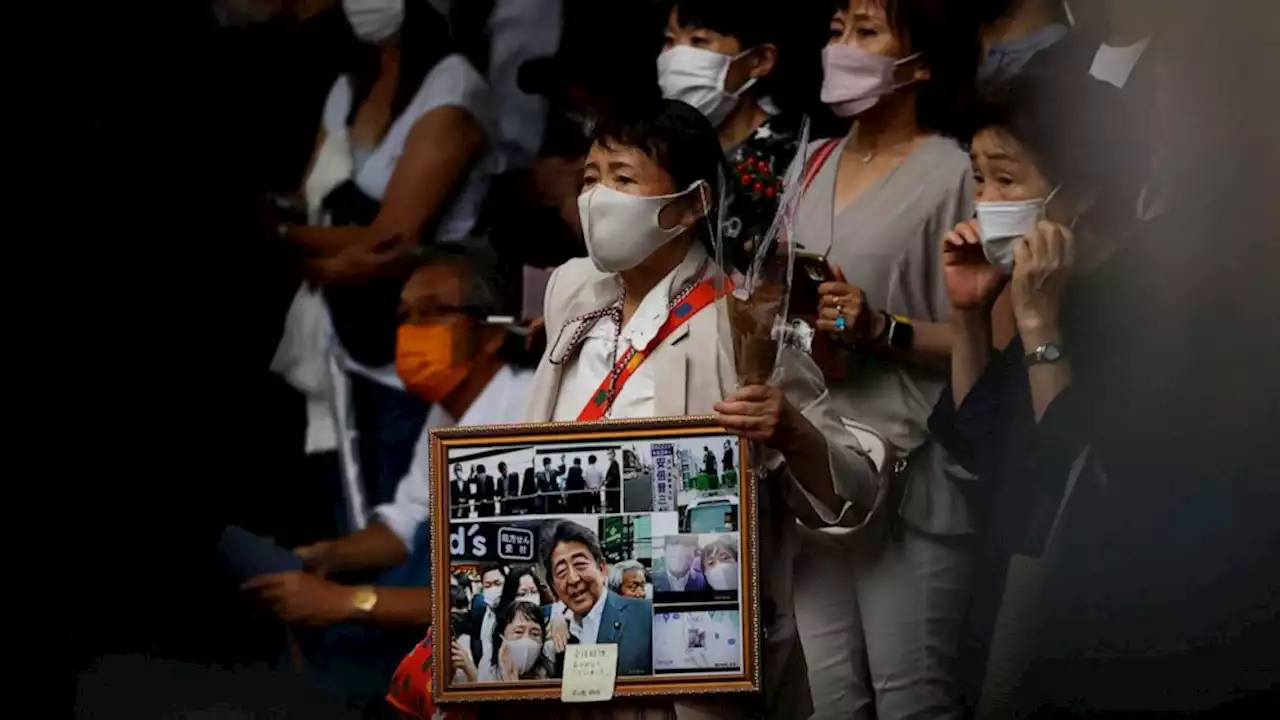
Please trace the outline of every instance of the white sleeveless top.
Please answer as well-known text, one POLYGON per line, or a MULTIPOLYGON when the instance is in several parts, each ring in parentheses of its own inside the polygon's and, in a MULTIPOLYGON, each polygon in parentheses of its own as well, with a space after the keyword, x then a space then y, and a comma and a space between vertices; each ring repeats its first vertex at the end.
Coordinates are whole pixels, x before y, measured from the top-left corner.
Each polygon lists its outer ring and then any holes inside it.
MULTIPOLYGON (((326 194, 339 183, 349 178, 367 195, 380 202, 384 199, 388 182, 402 154, 407 136, 419 119, 434 109, 451 106, 463 108, 480 124, 490 141, 484 155, 473 163, 462 184, 440 216, 435 241, 440 244, 457 243, 469 237, 476 224, 499 164, 493 138, 497 137, 495 113, 488 84, 463 56, 451 53, 433 67, 404 111, 392 123, 377 147, 357 148, 349 144, 347 121, 352 109, 353 91, 351 79, 345 75, 338 78, 328 96, 321 116, 326 141, 305 185, 308 204, 313 210, 313 222, 325 223, 314 213, 326 194)), ((346 369, 390 387, 404 388, 392 365, 372 369, 355 362, 343 354, 343 364, 346 369)))

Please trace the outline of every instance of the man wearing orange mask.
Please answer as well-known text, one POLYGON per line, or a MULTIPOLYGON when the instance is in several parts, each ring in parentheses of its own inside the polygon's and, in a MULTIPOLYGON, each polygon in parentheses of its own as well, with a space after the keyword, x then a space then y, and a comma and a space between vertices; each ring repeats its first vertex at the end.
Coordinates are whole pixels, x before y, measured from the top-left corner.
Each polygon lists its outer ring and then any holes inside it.
MULTIPOLYGON (((532 371, 512 366, 499 355, 508 331, 490 320, 502 311, 492 258, 479 251, 432 249, 405 285, 401 298, 405 320, 398 334, 396 368, 407 389, 433 404, 408 473, 400 480, 393 502, 375 508, 373 522, 348 536, 295 549, 305 569, 257 575, 244 584, 244 589, 255 594, 288 624, 327 626, 353 622, 365 625, 415 628, 405 635, 411 642, 421 640, 421 627, 431 623, 429 560, 427 523, 430 492, 429 429, 455 425, 511 423, 521 420, 532 371), (378 571, 375 585, 345 585, 333 577, 360 571, 378 571)), ((389 666, 381 677, 382 687, 408 646, 385 649, 389 666)))

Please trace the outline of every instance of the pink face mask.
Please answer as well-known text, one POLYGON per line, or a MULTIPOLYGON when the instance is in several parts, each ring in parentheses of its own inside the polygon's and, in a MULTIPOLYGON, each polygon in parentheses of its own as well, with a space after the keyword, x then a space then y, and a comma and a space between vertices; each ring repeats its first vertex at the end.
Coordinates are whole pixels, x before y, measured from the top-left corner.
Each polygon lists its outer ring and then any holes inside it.
POLYGON ((821 91, 821 100, 832 108, 833 113, 841 117, 851 117, 866 111, 875 105, 881 97, 911 82, 896 84, 894 74, 895 68, 920 56, 920 52, 898 60, 843 44, 833 44, 825 47, 822 54, 824 75, 821 91))

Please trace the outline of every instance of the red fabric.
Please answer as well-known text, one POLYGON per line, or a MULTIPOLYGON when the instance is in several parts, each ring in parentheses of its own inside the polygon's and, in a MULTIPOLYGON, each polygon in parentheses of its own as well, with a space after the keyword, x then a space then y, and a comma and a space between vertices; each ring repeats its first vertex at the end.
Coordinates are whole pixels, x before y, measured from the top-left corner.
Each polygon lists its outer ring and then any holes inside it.
POLYGON ((599 388, 590 398, 578 417, 579 422, 597 421, 603 418, 617 394, 650 353, 677 329, 700 311, 710 305, 730 289, 727 280, 723 290, 717 290, 714 279, 708 278, 695 287, 681 303, 670 311, 666 320, 647 347, 638 351, 631 348, 618 360, 613 372, 603 380, 599 388), (618 378, 612 383, 613 395, 610 394, 611 380, 616 372, 618 378))
POLYGON ((810 156, 806 165, 802 183, 802 192, 807 192, 809 188, 816 178, 817 174, 835 149, 838 144, 838 139, 828 139, 821 145, 817 149, 812 156, 810 156))
POLYGON ((393 676, 386 700, 403 713, 425 720, 477 720, 478 716, 474 709, 459 707, 445 709, 437 707, 430 695, 432 665, 433 661, 433 628, 429 628, 424 641, 416 646, 401 662, 393 676))

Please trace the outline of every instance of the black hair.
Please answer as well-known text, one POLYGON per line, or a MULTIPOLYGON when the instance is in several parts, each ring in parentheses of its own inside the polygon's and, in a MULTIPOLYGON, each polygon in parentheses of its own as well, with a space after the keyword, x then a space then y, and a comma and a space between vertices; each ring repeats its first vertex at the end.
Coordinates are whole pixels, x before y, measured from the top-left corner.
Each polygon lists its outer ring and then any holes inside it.
MULTIPOLYGON (((548 634, 547 621, 540 608, 527 603, 508 602, 499 605, 499 610, 495 613, 496 619, 493 630, 492 641, 493 650, 491 661, 493 667, 497 669, 500 656, 499 651, 503 642, 503 635, 507 626, 517 619, 523 618, 536 624, 541 628, 543 640, 547 640, 548 634)), ((544 653, 539 652, 534 667, 530 672, 541 669, 536 673, 541 677, 550 677, 553 665, 544 653)))
POLYGON ((714 237, 708 229, 717 222, 722 179, 726 177, 724 156, 715 130, 703 114, 691 106, 679 100, 658 99, 615 106, 609 113, 596 119, 591 134, 593 142, 609 148, 624 147, 638 149, 652 159, 672 178, 675 191, 679 193, 699 181, 705 182, 710 195, 705 222, 699 220, 693 231, 711 256, 715 257, 714 237))
POLYGON ((579 457, 575 457, 573 461, 574 466, 575 465, 581 465, 581 458, 579 457))
POLYGON ((480 464, 479 464, 475 466, 478 473, 483 473, 486 471, 484 465, 480 464))
MULTIPOLYGON (((889 25, 905 50, 904 56, 919 53, 921 62, 930 72, 930 78, 917 84, 916 121, 922 128, 958 138, 963 136, 965 130, 963 110, 971 99, 982 52, 979 24, 969 3, 952 0, 875 0, 884 8, 889 25)), ((836 0, 836 8, 847 11, 850 6, 850 0, 836 0)))
POLYGON ((507 467, 507 463, 504 461, 499 461, 498 464, 499 469, 503 469, 507 467))
POLYGON ((512 567, 506 577, 498 606, 502 608, 514 602, 519 593, 520 580, 526 576, 531 577, 539 594, 539 603, 544 604, 550 604, 548 598, 550 593, 544 581, 540 578, 533 565, 518 565, 512 567))
POLYGON ((595 533, 579 524, 566 520, 556 520, 542 527, 538 544, 540 555, 540 561, 548 578, 553 577, 551 559, 556 547, 563 543, 575 542, 584 545, 598 564, 603 565, 605 560, 603 550, 598 537, 595 533))
POLYGON ((505 578, 507 574, 507 568, 502 565, 494 563, 486 563, 480 565, 478 569, 477 574, 482 583, 484 578, 484 576, 490 572, 497 571, 505 578))
POLYGON ((596 456, 593 454, 588 456, 588 464, 596 462, 596 456))
POLYGON ((766 44, 772 44, 778 49, 777 62, 769 75, 760 79, 750 91, 755 97, 770 97, 782 110, 802 112, 815 103, 821 84, 821 48, 824 43, 827 17, 817 15, 824 9, 820 3, 804 3, 799 7, 789 6, 782 10, 776 0, 672 0, 668 5, 675 10, 677 23, 683 28, 700 28, 738 39, 742 51, 766 44))
MULTIPOLYGON (((424 0, 405 0, 403 20, 399 32, 400 59, 396 90, 391 105, 391 116, 393 120, 401 115, 418 92, 428 73, 453 50, 448 21, 424 0)), ((361 42, 351 50, 348 68, 352 81, 352 101, 347 120, 349 126, 359 108, 368 97, 381 72, 381 50, 379 46, 361 42)))
POLYGON ((1038 74, 1024 74, 989 90, 974 104, 968 120, 970 137, 983 129, 996 129, 1015 139, 1050 183, 1062 186, 1075 196, 1096 192, 1099 205, 1089 212, 1109 219, 1114 214, 1132 217, 1148 164, 1142 156, 1145 146, 1137 140, 1128 107, 1119 91, 1104 83, 1081 74, 1077 77, 1063 74, 1050 77, 1038 74))
POLYGON ((460 586, 450 586, 451 608, 455 610, 465 610, 469 608, 469 602, 465 590, 460 586))
POLYGON ((543 464, 545 465, 551 463, 551 458, 548 456, 544 456, 543 460, 543 464))

